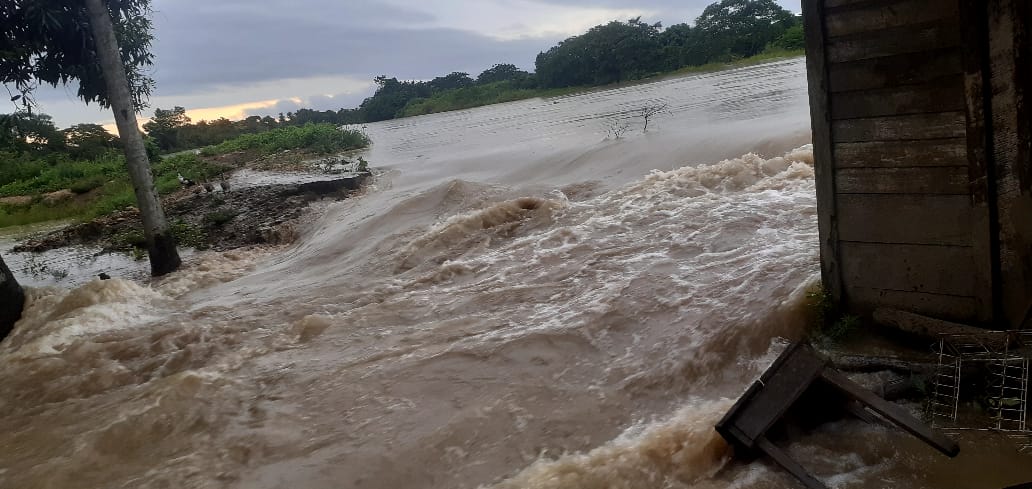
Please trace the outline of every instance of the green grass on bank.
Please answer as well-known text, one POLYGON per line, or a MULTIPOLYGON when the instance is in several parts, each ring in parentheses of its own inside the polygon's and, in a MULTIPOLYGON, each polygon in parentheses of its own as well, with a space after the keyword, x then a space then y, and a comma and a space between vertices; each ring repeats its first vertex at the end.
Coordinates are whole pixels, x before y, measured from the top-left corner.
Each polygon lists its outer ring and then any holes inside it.
POLYGON ((778 60, 801 56, 805 54, 804 50, 769 49, 757 55, 728 62, 716 62, 698 66, 688 66, 672 72, 654 74, 639 80, 601 86, 587 86, 551 89, 530 89, 517 87, 508 82, 502 82, 486 85, 481 85, 443 92, 432 97, 412 100, 402 111, 399 117, 409 117, 478 107, 534 98, 547 98, 607 89, 615 87, 646 83, 668 77, 710 72, 742 67, 778 60))
POLYGON ((559 96, 586 90, 584 87, 540 89, 514 88, 510 82, 504 81, 486 85, 480 85, 443 92, 432 97, 412 100, 402 111, 401 117, 409 117, 471 108, 534 98, 543 98, 559 96))
POLYGON ((777 49, 772 48, 750 57, 738 59, 728 62, 716 62, 695 66, 687 66, 665 75, 661 75, 661 77, 686 75, 700 73, 712 72, 755 65, 773 61, 803 56, 806 54, 804 49, 793 50, 777 49))
MULTIPOLYGON (((16 226, 61 219, 74 219, 85 220, 109 214, 136 205, 135 195, 127 173, 122 155, 113 152, 90 161, 65 161, 43 167, 36 177, 10 182, 0 187, 0 197, 31 196, 31 202, 23 204, 0 204, 0 227, 16 226), (69 189, 72 195, 60 200, 48 199, 45 194, 62 190, 69 189)), ((179 188, 178 173, 200 182, 224 172, 225 168, 207 162, 195 155, 189 154, 163 160, 152 166, 156 187, 160 194, 166 194, 179 188)))
MULTIPOLYGON (((25 196, 31 198, 29 202, 0 204, 0 227, 16 226, 61 219, 88 220, 136 205, 136 198, 128 177, 123 154, 114 150, 92 160, 75 160, 63 154, 34 157, 28 154, 0 153, 0 197, 25 196), (63 200, 46 199, 45 194, 69 189, 73 195, 63 200)), ((215 155, 247 150, 255 150, 259 156, 286 150, 296 149, 325 154, 364 147, 369 144, 369 138, 359 131, 340 131, 330 123, 278 129, 260 134, 246 135, 206 149, 205 153, 215 155)), ((184 153, 151 162, 155 185, 160 194, 167 194, 180 188, 179 175, 198 182, 213 179, 233 169, 192 153, 184 153)))
POLYGON ((205 156, 215 156, 240 151, 257 151, 259 156, 272 154, 280 151, 300 149, 319 154, 329 154, 367 147, 371 143, 365 134, 356 130, 341 130, 332 124, 325 123, 300 126, 279 128, 260 133, 243 135, 214 146, 203 148, 201 154, 205 156))

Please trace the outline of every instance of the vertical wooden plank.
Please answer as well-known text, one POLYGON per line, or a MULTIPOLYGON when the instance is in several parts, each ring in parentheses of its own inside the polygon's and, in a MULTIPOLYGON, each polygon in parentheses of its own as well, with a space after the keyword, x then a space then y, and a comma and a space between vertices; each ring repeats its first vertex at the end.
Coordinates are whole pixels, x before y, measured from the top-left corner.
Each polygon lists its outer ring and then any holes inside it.
POLYGON ((973 211, 972 239, 975 264, 973 277, 976 299, 980 304, 978 318, 980 323, 989 324, 997 317, 999 309, 998 239, 992 202, 994 202, 991 165, 992 139, 991 93, 988 81, 989 68, 988 17, 987 6, 983 0, 961 0, 961 18, 966 20, 961 23, 962 49, 962 59, 964 67, 969 173, 973 211))
MULTIPOLYGON (((1017 86, 1018 146, 1016 174, 1019 182, 1021 199, 1024 205, 1014 206, 1027 214, 1032 206, 1032 103, 1029 99, 1032 95, 1032 1, 1015 2, 1016 13, 1015 17, 1017 86)), ((1025 307, 1025 313, 1019 323, 1011 326, 1027 329, 1032 328, 1032 253, 1027 246, 1021 259, 1025 263, 1023 281, 1015 286, 1018 291, 1008 294, 1020 303, 1011 307, 1025 307)), ((1027 228, 1021 234, 1026 243, 1032 240, 1032 233, 1027 228)))
POLYGON ((1023 83, 1021 73, 1021 47, 1025 42, 1027 18, 1027 0, 996 0, 990 3, 988 12, 990 92, 989 112, 991 116, 991 151, 990 158, 991 210, 995 215, 997 225, 994 229, 999 244, 998 259, 1000 291, 999 297, 1000 309, 995 323, 1000 327, 1016 327, 1025 322, 1032 299, 1032 228, 1029 217, 1032 213, 1032 194, 1028 189, 1027 176, 1022 176, 1029 160, 1023 149, 1028 143, 1027 131, 1028 115, 1024 113, 1023 83))
POLYGON ((813 137, 817 198, 822 276, 823 286, 837 305, 842 299, 842 277, 839 263, 834 161, 831 128, 830 89, 828 82, 828 70, 824 21, 824 0, 802 0, 805 36, 807 75, 813 137))

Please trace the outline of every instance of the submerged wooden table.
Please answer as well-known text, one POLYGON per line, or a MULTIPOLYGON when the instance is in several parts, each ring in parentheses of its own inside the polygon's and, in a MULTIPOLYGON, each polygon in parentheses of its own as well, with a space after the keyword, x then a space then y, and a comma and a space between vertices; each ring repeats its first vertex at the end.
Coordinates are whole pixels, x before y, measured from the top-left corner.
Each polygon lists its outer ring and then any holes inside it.
POLYGON ((866 420, 874 419, 868 410, 878 413, 887 420, 917 437, 949 457, 955 457, 960 451, 958 444, 923 423, 895 404, 890 403, 846 378, 810 347, 802 343, 796 343, 787 349, 757 381, 753 383, 716 426, 716 430, 738 450, 744 450, 748 453, 764 453, 810 489, 828 489, 825 485, 811 475, 785 451, 768 439, 768 432, 794 408, 805 394, 813 389, 831 390, 847 402, 840 407, 866 420))

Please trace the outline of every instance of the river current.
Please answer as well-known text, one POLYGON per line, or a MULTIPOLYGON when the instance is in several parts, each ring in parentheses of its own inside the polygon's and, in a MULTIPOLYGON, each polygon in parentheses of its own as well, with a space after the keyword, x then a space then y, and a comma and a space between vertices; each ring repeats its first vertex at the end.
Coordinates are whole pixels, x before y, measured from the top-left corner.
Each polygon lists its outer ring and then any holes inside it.
MULTIPOLYGON (((801 335, 804 296, 819 276, 818 239, 804 61, 796 59, 605 90, 380 123, 365 127, 375 144, 364 157, 381 173, 363 195, 322 208, 285 249, 193 254, 183 272, 148 282, 129 272, 110 281, 88 280, 93 269, 32 286, 26 316, 0 348, 0 488, 563 488, 792 488, 793 481, 767 463, 735 463, 712 426, 787 343, 801 335), (663 107, 643 133, 641 109, 663 107)), ((1005 448, 976 450, 953 466, 922 445, 888 429, 843 420, 789 447, 817 475, 835 487, 958 487, 971 467, 1003 463, 1005 448)), ((1010 482, 1019 469, 1001 469, 972 480, 1010 482)))

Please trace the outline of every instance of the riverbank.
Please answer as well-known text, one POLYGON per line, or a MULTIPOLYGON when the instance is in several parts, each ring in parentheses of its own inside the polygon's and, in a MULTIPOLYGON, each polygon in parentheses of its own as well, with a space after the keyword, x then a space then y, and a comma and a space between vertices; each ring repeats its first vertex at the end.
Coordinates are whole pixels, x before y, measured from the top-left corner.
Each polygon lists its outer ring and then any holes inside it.
MULTIPOLYGON (((11 157, 0 169, 0 228, 67 219, 86 222, 121 212, 135 205, 136 199, 126 171, 124 156, 113 151, 92 159, 78 160, 62 154, 54 154, 38 157, 26 154, 11 157)), ((364 148, 370 143, 365 135, 357 131, 342 131, 330 124, 313 124, 299 127, 282 128, 236 138, 215 146, 162 159, 155 157, 152 167, 156 189, 166 200, 181 190, 185 183, 195 183, 201 187, 220 184, 242 168, 298 168, 305 161, 364 148)), ((354 166, 362 162, 356 159, 354 166)))
MULTIPOLYGON (((179 245, 202 250, 224 251, 253 245, 286 244, 295 240, 297 222, 313 202, 324 199, 342 200, 357 191, 370 175, 366 172, 343 176, 328 175, 326 179, 304 183, 260 185, 237 189, 213 186, 211 191, 199 186, 183 190, 164 199, 164 206, 174 234, 179 245)), ((69 246, 97 246, 106 252, 127 252, 142 258, 147 251, 138 209, 130 208, 29 239, 14 248, 13 252, 42 252, 69 246)))

